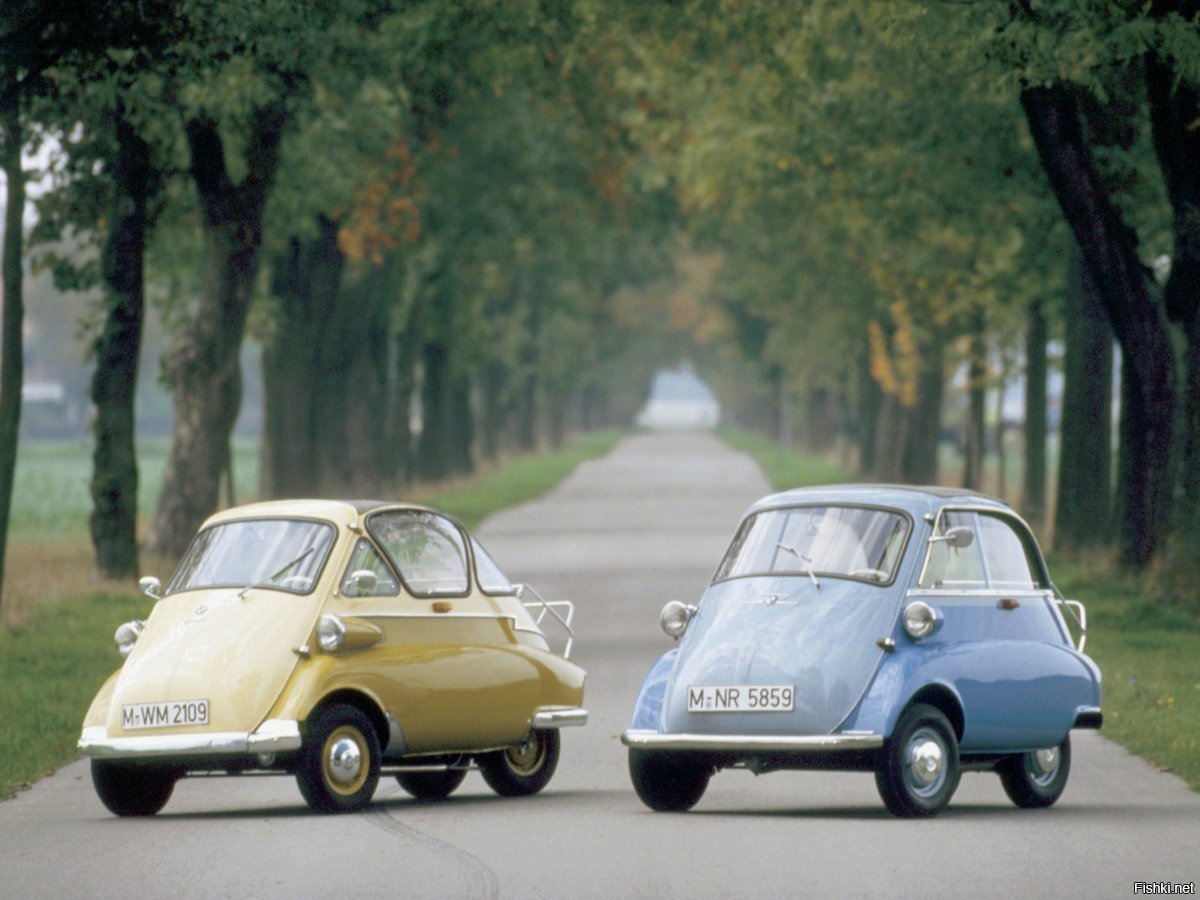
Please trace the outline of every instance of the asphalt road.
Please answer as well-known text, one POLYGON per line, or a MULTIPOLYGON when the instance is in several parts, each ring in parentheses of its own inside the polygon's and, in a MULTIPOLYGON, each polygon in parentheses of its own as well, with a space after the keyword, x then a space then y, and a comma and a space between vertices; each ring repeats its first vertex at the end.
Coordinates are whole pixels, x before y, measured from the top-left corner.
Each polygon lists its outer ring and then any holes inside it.
POLYGON ((930 821, 899 821, 885 812, 870 774, 728 772, 717 775, 697 808, 684 816, 651 813, 633 795, 619 738, 644 671, 670 644, 657 627, 663 601, 698 598, 743 509, 768 488, 754 464, 703 433, 634 436, 603 460, 586 463, 550 496, 491 518, 479 535, 511 577, 533 583, 549 598, 571 598, 578 604, 576 657, 588 669, 589 726, 566 730, 558 774, 543 795, 500 800, 474 772, 447 803, 417 804, 386 778, 367 813, 337 817, 309 814, 291 778, 190 779, 180 783, 165 810, 153 819, 115 819, 93 794, 86 763, 72 764, 0 806, 0 900, 30 897, 570 897, 987 896, 1129 897, 1138 882, 1200 883, 1200 796, 1094 733, 1075 734, 1072 778, 1060 803, 1046 811, 1022 811, 1009 804, 994 774, 967 774, 947 812, 930 821))

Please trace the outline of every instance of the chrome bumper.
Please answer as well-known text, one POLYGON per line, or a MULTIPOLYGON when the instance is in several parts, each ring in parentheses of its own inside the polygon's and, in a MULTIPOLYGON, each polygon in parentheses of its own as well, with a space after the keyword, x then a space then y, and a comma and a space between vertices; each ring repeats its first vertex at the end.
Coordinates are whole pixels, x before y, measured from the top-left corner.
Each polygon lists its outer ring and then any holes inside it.
POLYGON ((586 725, 588 718, 588 710, 581 708, 550 708, 539 710, 534 716, 531 722, 531 727, 538 729, 555 729, 565 727, 586 725))
POLYGON ((293 720, 276 719, 266 721, 254 732, 228 732, 156 735, 142 735, 130 737, 109 737, 105 725, 85 728, 78 743, 78 749, 83 755, 96 758, 125 758, 129 759, 189 756, 219 756, 284 752, 299 749, 301 745, 299 723, 293 720))
POLYGON ((816 753, 840 750, 865 750, 882 748, 884 741, 881 735, 870 733, 846 733, 827 735, 784 736, 776 735, 734 735, 664 734, 647 730, 627 730, 621 736, 622 743, 631 748, 658 750, 682 750, 724 752, 809 752, 816 753))

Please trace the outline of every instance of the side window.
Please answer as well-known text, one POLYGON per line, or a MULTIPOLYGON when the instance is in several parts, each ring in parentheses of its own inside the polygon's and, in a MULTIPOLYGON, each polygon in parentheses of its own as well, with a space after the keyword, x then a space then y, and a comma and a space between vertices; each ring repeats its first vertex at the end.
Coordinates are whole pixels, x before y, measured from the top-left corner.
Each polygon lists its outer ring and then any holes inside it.
POLYGON ((476 569, 476 578, 480 588, 486 593, 508 595, 516 593, 516 587, 503 573, 491 557, 476 540, 472 537, 472 548, 475 559, 476 569))
POLYGON ((939 521, 939 534, 946 534, 951 528, 966 527, 973 532, 974 538, 969 546, 956 548, 946 541, 936 541, 929 545, 926 562, 919 585, 923 588, 969 590, 1035 590, 1039 587, 1036 566, 1032 564, 1024 542, 1014 526, 1002 516, 981 512, 951 511, 943 514, 939 521))
POLYGON ((368 540, 360 539, 357 543, 340 585, 340 592, 348 597, 397 596, 399 588, 394 576, 386 563, 368 540), (374 576, 375 582, 373 587, 368 587, 370 578, 363 578, 360 573, 370 572, 374 576))
POLYGON ((1024 543, 1009 522, 998 516, 980 514, 977 518, 978 541, 982 549, 990 587, 997 590, 1032 590, 1038 587, 1035 567, 1031 563, 1024 543))
POLYGON ((367 527, 395 566, 406 588, 415 596, 455 595, 467 593, 469 586, 466 549, 461 531, 450 520, 431 512, 414 510, 378 513, 368 518, 367 527))
MULTIPOLYGON (((936 541, 930 544, 927 553, 927 558, 919 585, 922 588, 938 588, 968 590, 983 590, 986 586, 986 577, 980 550, 980 542, 977 538, 967 547, 952 547, 948 541, 936 541)), ((972 513, 960 512, 947 512, 941 516, 939 524, 939 535, 957 527, 967 527, 975 530, 975 517, 972 513)))

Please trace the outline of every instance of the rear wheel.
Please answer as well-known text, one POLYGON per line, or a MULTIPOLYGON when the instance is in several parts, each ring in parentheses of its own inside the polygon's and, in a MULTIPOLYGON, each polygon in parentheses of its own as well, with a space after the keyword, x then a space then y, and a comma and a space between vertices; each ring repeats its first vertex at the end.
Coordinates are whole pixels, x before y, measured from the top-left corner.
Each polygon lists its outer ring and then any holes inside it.
POLYGON ((1015 805, 1024 808, 1042 808, 1051 806, 1058 800, 1065 788, 1069 775, 1071 759, 1070 739, 1068 735, 1058 746, 1015 755, 1007 758, 998 765, 997 770, 1006 793, 1015 805))
POLYGON ((440 771, 419 771, 398 773, 396 777, 400 786, 413 797, 420 800, 438 800, 446 798, 461 785, 467 773, 466 768, 450 768, 440 771))
POLYGON ((512 747, 479 756, 477 760, 482 775, 487 783, 498 795, 515 797, 535 794, 546 786, 555 772, 559 755, 560 739, 558 729, 545 730, 534 730, 520 743, 512 747))
POLYGON ((379 743, 373 725, 364 713, 351 705, 337 704, 322 710, 311 723, 308 736, 300 751, 296 776, 299 788, 309 806, 315 811, 331 813, 362 810, 370 801, 378 784, 380 761, 379 743))
POLYGON ((168 801, 180 774, 177 770, 134 763, 94 759, 91 763, 92 780, 97 794, 107 810, 119 816, 151 816, 160 811, 168 801))
POLYGON ((646 806, 653 810, 663 812, 683 812, 692 808, 703 796, 711 776, 711 768, 683 754, 629 749, 629 769, 632 782, 638 796, 646 806))
POLYGON ((946 717, 937 708, 923 704, 914 704, 902 714, 891 736, 885 743, 876 770, 877 788, 888 810, 900 817, 926 817, 936 815, 946 807, 958 785, 960 776, 957 740, 953 729, 946 717))

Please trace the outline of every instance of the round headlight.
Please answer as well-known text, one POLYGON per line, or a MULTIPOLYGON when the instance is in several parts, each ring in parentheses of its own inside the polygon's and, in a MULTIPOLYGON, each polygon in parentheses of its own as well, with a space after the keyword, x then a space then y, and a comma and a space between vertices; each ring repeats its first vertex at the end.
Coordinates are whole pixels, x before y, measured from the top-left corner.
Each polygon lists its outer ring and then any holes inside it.
POLYGON ((679 601, 671 601, 664 606, 660 618, 660 623, 663 630, 669 637, 676 638, 681 636, 686 629, 695 610, 679 601))
POLYGON ((903 618, 905 631, 914 639, 919 639, 927 636, 933 632, 938 624, 938 615, 930 606, 922 601, 914 601, 906 607, 903 618))
POLYGON ((141 622, 136 620, 120 625, 114 634, 114 640, 121 658, 126 658, 130 654, 140 635, 143 627, 141 622))
POLYGON ((326 652, 332 652, 340 648, 344 641, 346 633, 345 627, 341 620, 335 615, 326 615, 320 619, 317 629, 317 637, 319 646, 326 652))

